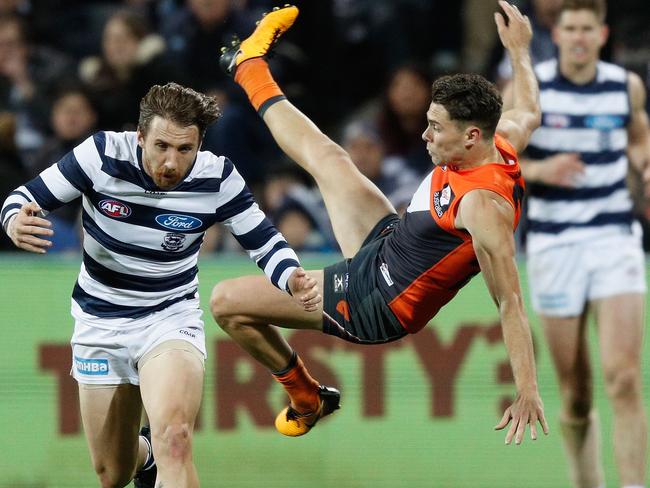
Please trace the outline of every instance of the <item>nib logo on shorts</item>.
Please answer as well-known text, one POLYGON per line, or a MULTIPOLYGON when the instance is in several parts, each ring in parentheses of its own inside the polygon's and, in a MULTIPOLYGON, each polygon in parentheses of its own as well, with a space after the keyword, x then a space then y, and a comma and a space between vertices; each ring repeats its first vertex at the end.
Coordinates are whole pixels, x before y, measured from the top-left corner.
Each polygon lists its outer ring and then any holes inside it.
POLYGON ((109 370, 108 361, 107 359, 86 359, 75 356, 74 359, 76 369, 80 374, 89 375, 108 375, 109 370))

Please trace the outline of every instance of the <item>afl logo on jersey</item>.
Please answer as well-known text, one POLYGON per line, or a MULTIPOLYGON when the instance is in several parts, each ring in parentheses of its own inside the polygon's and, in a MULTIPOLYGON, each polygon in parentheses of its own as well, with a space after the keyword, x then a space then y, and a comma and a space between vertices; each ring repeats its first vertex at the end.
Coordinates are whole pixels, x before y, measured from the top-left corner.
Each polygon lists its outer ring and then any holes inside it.
POLYGON ((159 225, 167 229, 178 231, 190 231, 201 227, 204 223, 199 219, 191 216, 172 214, 163 214, 157 216, 155 219, 159 225))
POLYGON ((571 120, 569 116, 562 114, 555 114, 551 113, 544 116, 544 120, 543 125, 548 127, 559 128, 566 128, 570 126, 571 120))
POLYGON ((116 218, 124 218, 128 217, 131 213, 131 209, 127 205, 115 200, 105 199, 99 202, 99 207, 103 213, 111 217, 116 218))

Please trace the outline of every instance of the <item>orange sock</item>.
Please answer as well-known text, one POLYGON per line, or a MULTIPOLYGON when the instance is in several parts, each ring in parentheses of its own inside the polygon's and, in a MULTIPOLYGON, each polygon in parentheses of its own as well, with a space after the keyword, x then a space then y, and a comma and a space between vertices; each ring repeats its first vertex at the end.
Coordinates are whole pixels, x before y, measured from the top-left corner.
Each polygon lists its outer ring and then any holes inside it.
POLYGON ((304 413, 313 412, 317 410, 320 399, 318 393, 319 383, 312 378, 301 360, 294 352, 288 368, 278 373, 274 373, 274 378, 283 385, 290 398, 293 408, 300 413, 304 413), (294 367, 290 366, 295 362, 294 367))
POLYGON ((286 98, 271 75, 267 62, 262 58, 255 58, 247 60, 237 67, 235 75, 235 81, 243 88, 256 111, 262 116, 265 111, 275 102, 286 98))

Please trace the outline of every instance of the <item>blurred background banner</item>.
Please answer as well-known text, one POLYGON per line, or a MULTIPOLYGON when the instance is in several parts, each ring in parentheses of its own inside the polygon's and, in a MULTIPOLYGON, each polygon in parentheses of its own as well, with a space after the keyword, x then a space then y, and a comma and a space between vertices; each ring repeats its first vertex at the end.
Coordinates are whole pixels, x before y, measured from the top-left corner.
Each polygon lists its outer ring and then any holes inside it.
MULTIPOLYGON (((552 487, 569 486, 557 420, 559 400, 553 371, 539 326, 530 315, 537 354, 539 384, 552 434, 532 442, 528 437, 520 447, 503 445, 505 433, 492 430, 515 391, 496 312, 481 278, 477 277, 420 333, 388 346, 358 347, 319 333, 303 331, 286 333, 317 379, 342 389, 342 409, 303 438, 284 438, 272 428, 275 415, 287 400, 270 376, 222 333, 208 314, 204 314, 208 351, 204 399, 196 431, 194 456, 203 487, 313 487, 317 488, 436 487, 552 487)), ((96 484, 80 423, 76 385, 70 377, 71 358, 69 344, 73 324, 69 313, 70 295, 79 267, 78 257, 35 258, 2 255, 0 273, 2 324, 0 383, 0 488, 90 487, 96 484)), ((244 257, 222 256, 201 261, 201 302, 206 310, 211 288, 219 280, 260 271, 244 257)), ((607 487, 617 485, 611 445, 611 411, 605 399, 600 371, 596 375, 596 404, 602 416, 607 487)), ((305 267, 318 267, 335 261, 335 255, 314 256, 304 261, 305 267)), ((650 349, 646 339, 643 371, 650 369, 650 349)), ((590 332, 591 354, 598 354, 593 328, 590 332)), ((647 401, 647 373, 643 383, 647 401)), ((526 275, 521 274, 526 295, 526 275)))

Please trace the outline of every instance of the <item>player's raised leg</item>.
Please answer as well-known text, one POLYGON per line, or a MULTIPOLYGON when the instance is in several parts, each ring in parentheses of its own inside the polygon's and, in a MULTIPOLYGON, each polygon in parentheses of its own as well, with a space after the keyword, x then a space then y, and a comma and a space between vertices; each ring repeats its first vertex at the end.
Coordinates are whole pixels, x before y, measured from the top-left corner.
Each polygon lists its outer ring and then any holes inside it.
POLYGON ((279 36, 289 28, 299 11, 294 7, 287 7, 272 12, 264 17, 250 37, 224 53, 225 64, 235 75, 235 80, 246 92, 251 102, 271 131, 276 141, 286 154, 314 177, 324 199, 335 235, 345 257, 351 257, 356 253, 367 236, 379 221, 388 214, 395 213, 395 209, 379 189, 358 170, 345 150, 320 131, 317 126, 286 99, 272 77, 266 63, 262 58, 273 45, 279 36))
MULTIPOLYGON (((270 371, 278 382, 282 384, 290 399, 290 406, 281 412, 276 420, 276 428, 285 435, 296 436, 306 434, 319 419, 339 408, 340 393, 333 388, 321 386, 310 375, 301 360, 272 324, 279 324, 287 328, 322 330, 322 302, 314 312, 307 312, 287 294, 272 286, 264 276, 248 276, 221 282, 214 288, 211 299, 211 311, 216 321, 237 343, 270 371)), ((323 271, 307 271, 314 278, 322 290, 323 271)))
POLYGON ((142 405, 138 387, 130 384, 112 385, 87 385, 79 383, 79 390, 81 417, 90 452, 92 462, 102 487, 124 487, 131 481, 137 469, 143 465, 147 454, 147 447, 140 443, 138 433, 142 405))

